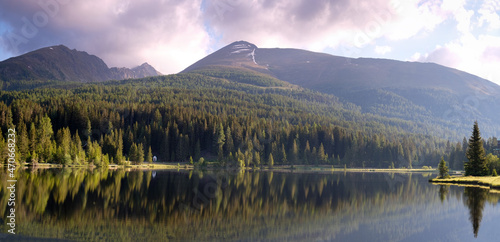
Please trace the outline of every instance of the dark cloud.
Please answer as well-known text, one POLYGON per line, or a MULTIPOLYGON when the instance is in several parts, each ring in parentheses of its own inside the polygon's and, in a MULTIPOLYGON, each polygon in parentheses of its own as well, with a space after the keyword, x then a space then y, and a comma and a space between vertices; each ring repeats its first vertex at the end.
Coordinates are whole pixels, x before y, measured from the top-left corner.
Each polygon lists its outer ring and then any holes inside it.
MULTIPOLYGON (((308 47, 317 43, 327 41, 329 39, 342 38, 343 31, 361 31, 377 17, 377 12, 389 12, 393 10, 389 0, 362 1, 358 0, 319 0, 315 1, 303 0, 295 1, 281 0, 272 1, 206 0, 206 9, 204 17, 216 33, 221 34, 224 43, 236 40, 244 39, 253 42, 258 45, 264 45, 276 42, 295 47, 308 47)), ((322 43, 322 48, 329 46, 322 43)), ((382 25, 385 23, 377 23, 382 25)))
POLYGON ((1 46, 15 56, 20 54, 46 46, 62 44, 97 55, 102 58, 111 66, 121 66, 132 67, 147 61, 164 72, 178 71, 190 64, 194 59, 202 57, 209 42, 209 38, 204 29, 200 11, 201 1, 168 0, 164 1, 147 0, 143 1, 126 1, 120 0, 80 1, 44 0, 38 1, 20 0, 16 1, 0 1, 0 21, 11 28, 8 32, 2 33, 1 46), (178 53, 184 47, 184 56, 178 53))

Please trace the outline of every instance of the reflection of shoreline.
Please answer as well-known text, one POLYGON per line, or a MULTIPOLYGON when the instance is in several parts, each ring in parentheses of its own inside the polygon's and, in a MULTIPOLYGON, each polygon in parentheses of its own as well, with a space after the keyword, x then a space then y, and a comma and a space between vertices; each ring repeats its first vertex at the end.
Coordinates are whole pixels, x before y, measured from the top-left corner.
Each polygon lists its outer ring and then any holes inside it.
MULTIPOLYGON (((134 171, 99 169, 41 169, 18 172, 20 188, 19 198, 24 201, 19 208, 21 217, 20 232, 26 236, 60 238, 80 240, 100 240, 121 241, 139 238, 149 241, 178 240, 192 241, 197 240, 316 240, 360 241, 360 234, 370 239, 361 241, 401 241, 407 238, 413 238, 417 241, 429 241, 436 227, 444 226, 442 241, 452 241, 446 235, 455 234, 458 230, 463 231, 462 237, 472 238, 462 189, 454 187, 441 191, 443 197, 436 196, 438 188, 428 184, 425 174, 378 173, 336 172, 312 173, 264 171, 242 171, 234 173, 223 170, 211 171, 134 171), (461 221, 455 229, 453 221, 461 221), (449 201, 442 203, 445 198, 449 201)), ((500 196, 489 193, 486 198, 487 203, 497 204, 500 196)), ((485 235, 488 224, 485 211, 482 231, 485 235)))
MULTIPOLYGON (((432 197, 419 196, 423 194, 432 194, 425 178, 418 176, 386 176, 379 174, 344 173, 340 172, 317 174, 296 174, 281 172, 247 172, 229 173, 225 172, 167 171, 138 171, 127 172, 121 169, 114 171, 106 169, 39 169, 41 170, 19 171, 20 191, 22 222, 19 227, 24 235, 35 237, 39 236, 95 240, 97 235, 112 240, 119 240, 123 237, 144 238, 144 231, 152 231, 145 240, 161 240, 167 234, 171 239, 188 240, 213 240, 224 234, 220 239, 252 239, 255 231, 261 231, 260 239, 282 238, 291 240, 304 237, 332 238, 339 234, 358 230, 360 224, 379 224, 380 218, 388 214, 390 220, 403 217, 405 221, 415 215, 414 210, 408 208, 428 203, 432 197), (230 182, 217 182, 220 176, 230 182), (196 201, 194 209, 189 208, 191 201, 196 201), (209 185, 214 182, 220 188, 209 185), (197 228, 196 234, 191 230, 197 228)), ((384 225, 380 228, 391 234, 389 227, 384 225)))
MULTIPOLYGON (((290 172, 297 173, 312 173, 327 174, 333 172, 373 173, 386 173, 390 174, 397 173, 402 173, 406 174, 415 173, 420 173, 425 175, 423 176, 430 176, 436 172, 436 170, 428 169, 415 169, 397 168, 393 169, 381 168, 349 168, 327 165, 276 165, 271 168, 266 166, 258 167, 246 167, 243 169, 232 167, 209 166, 201 169, 197 169, 192 165, 187 162, 171 162, 167 163, 157 162, 145 163, 138 165, 134 165, 130 164, 124 165, 111 164, 106 167, 100 167, 89 165, 65 165, 54 163, 39 163, 35 165, 26 163, 20 168, 27 169, 90 169, 101 169, 118 170, 123 169, 127 171, 134 170, 193 170, 216 171, 238 170, 255 171, 290 172)), ((0 167, 4 167, 4 164, 0 164, 0 167)))

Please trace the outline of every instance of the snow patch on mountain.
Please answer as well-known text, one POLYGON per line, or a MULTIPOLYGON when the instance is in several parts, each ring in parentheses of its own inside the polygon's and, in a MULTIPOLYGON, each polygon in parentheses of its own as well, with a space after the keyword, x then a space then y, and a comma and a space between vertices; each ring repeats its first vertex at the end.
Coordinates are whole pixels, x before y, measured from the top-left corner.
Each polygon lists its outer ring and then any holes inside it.
POLYGON ((253 62, 257 65, 258 65, 255 59, 255 47, 252 52, 249 54, 252 58, 253 62))
POLYGON ((251 52, 252 50, 252 46, 244 43, 245 44, 236 44, 231 47, 232 51, 231 54, 236 54, 244 52, 251 52))
POLYGON ((251 50, 249 49, 237 49, 239 50, 232 51, 231 54, 237 54, 243 52, 248 52, 251 50))

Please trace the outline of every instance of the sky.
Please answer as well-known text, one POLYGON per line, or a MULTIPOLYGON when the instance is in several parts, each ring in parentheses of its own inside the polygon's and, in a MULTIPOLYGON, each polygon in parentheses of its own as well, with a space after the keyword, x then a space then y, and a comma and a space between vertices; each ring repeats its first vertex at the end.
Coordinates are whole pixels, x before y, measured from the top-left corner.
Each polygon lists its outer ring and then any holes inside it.
POLYGON ((253 0, 90 0, 83 1, 62 0, 18 0, 0 2, 0 61, 44 47, 62 44, 70 48, 88 52, 101 58, 111 67, 134 67, 147 62, 164 74, 177 73, 203 57, 235 41, 244 40, 263 48, 297 48, 355 58, 364 57, 394 59, 404 61, 432 62, 465 71, 500 84, 500 1, 494 0, 475 1, 469 0, 253 0))

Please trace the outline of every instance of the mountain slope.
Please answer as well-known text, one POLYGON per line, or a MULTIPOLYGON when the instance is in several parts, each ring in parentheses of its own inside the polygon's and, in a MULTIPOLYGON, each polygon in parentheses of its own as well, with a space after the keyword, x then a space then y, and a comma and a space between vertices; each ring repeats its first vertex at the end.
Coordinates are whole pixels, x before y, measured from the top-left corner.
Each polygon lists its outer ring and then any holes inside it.
POLYGON ((20 56, 11 58, 0 63, 0 80, 9 82, 23 80, 51 80, 62 81, 85 82, 96 82, 116 79, 118 80, 130 78, 140 78, 149 76, 162 75, 147 63, 132 69, 124 68, 109 68, 101 59, 94 55, 90 55, 83 51, 71 50, 65 46, 59 45, 40 49, 20 56))
POLYGON ((500 135, 500 115, 496 110, 500 110, 500 86, 479 77, 454 69, 431 63, 406 62, 382 59, 360 58, 356 59, 336 56, 296 49, 284 49, 276 48, 272 49, 260 48, 248 42, 240 41, 231 44, 215 52, 187 68, 182 72, 193 72, 209 68, 214 69, 219 68, 236 67, 264 74, 298 86, 338 96, 347 102, 353 103, 360 106, 363 112, 370 113, 448 128, 463 136, 468 135, 472 122, 477 119, 482 127, 483 133, 490 135, 500 135))

